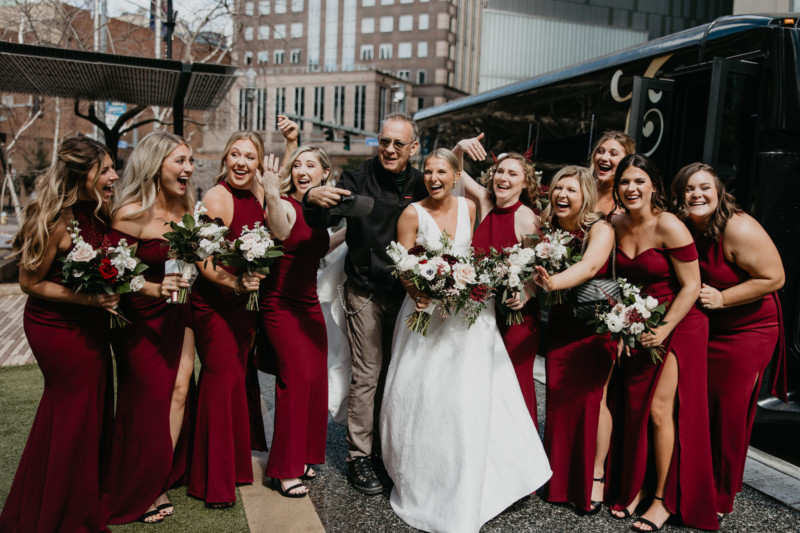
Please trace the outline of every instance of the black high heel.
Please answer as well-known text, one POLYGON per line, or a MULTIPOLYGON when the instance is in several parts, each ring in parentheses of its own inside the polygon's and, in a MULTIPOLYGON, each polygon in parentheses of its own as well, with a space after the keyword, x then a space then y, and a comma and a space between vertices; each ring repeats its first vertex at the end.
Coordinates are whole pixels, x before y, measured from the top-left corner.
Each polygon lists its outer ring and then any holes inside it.
MULTIPOLYGON (((603 501, 590 500, 591 508, 584 513, 588 515, 592 515, 598 513, 602 508, 603 501)), ((598 478, 593 478, 593 482, 599 482, 605 484, 605 476, 598 478)))
MULTIPOLYGON (((658 526, 651 521, 645 518, 639 517, 637 521, 650 527, 650 529, 642 529, 634 525, 631 525, 631 529, 637 532, 648 533, 653 532, 660 531, 665 524, 669 517, 659 526, 658 526)), ((654 496, 653 499, 658 501, 665 502, 663 497, 654 496)))

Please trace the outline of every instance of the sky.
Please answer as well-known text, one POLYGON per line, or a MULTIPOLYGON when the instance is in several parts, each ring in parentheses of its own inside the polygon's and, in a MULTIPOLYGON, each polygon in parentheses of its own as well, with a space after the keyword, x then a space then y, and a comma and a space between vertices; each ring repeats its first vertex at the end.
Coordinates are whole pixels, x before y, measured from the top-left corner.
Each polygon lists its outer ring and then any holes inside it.
MULTIPOLYGON (((205 14, 211 6, 218 4, 221 0, 173 0, 173 9, 177 11, 179 19, 186 22, 188 17, 198 17, 205 14)), ((112 17, 118 16, 125 13, 136 13, 143 9, 149 11, 150 5, 150 0, 107 0, 108 15, 112 17)), ((74 5, 87 9, 94 10, 94 0, 65 0, 74 5)), ((229 24, 218 24, 215 31, 221 31, 226 34, 230 32, 229 24)), ((163 5, 166 6, 166 0, 162 0, 163 5)))

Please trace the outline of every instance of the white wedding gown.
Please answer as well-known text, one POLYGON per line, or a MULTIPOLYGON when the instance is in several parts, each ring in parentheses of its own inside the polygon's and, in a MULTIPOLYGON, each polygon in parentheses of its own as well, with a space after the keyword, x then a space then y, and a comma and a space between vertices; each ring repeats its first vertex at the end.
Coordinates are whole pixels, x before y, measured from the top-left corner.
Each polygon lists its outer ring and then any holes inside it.
MULTIPOLYGON (((470 329, 461 317, 453 316, 443 320, 434 311, 427 337, 408 331, 404 320, 414 309, 414 303, 407 295, 395 325, 392 357, 387 376, 380 422, 383 461, 394 485, 390 500, 394 512, 408 524, 425 531, 471 533, 519 499, 532 493, 551 477, 549 463, 526 406, 512 365, 495 322, 494 305, 489 305, 470 329)), ((466 254, 471 238, 469 213, 465 198, 458 198, 459 208, 454 253, 466 254)), ((420 220, 416 244, 440 239, 440 230, 431 215, 417 204, 413 204, 420 220)))

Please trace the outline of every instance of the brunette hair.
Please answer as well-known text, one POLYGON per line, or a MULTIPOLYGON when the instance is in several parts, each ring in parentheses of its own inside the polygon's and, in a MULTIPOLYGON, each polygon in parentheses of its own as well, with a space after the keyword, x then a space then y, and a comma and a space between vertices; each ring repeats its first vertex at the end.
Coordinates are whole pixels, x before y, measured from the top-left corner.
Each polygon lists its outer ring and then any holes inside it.
POLYGON ((233 146, 238 140, 249 140, 254 144, 258 161, 258 165, 257 169, 259 173, 263 174, 264 170, 263 166, 263 162, 265 155, 265 147, 263 139, 258 133, 251 131, 238 131, 231 135, 226 144, 221 159, 220 170, 215 179, 215 184, 218 184, 226 178, 228 171, 226 163, 227 157, 233 146))
POLYGON ((592 176, 594 176, 595 172, 594 162, 595 156, 602 144, 609 140, 614 140, 621 144, 625 152, 626 157, 636 152, 636 145, 633 139, 622 131, 614 130, 606 130, 597 141, 594 146, 590 155, 589 166, 592 176))
MULTIPOLYGON (((280 173, 280 193, 284 195, 288 195, 293 193, 297 190, 292 177, 292 169, 295 162, 300 155, 304 153, 311 153, 317 160, 324 170, 331 171, 331 165, 329 157, 326 151, 322 147, 311 145, 306 145, 297 148, 291 155, 286 165, 281 168, 280 173)), ((323 178, 323 184, 331 174, 323 178)))
MULTIPOLYGON (((144 137, 134 149, 126 166, 122 180, 122 187, 120 192, 115 198, 112 216, 123 206, 133 203, 140 203, 141 207, 135 212, 125 215, 125 219, 134 218, 150 209, 155 201, 160 184, 161 170, 164 162, 171 153, 180 146, 189 147, 191 156, 191 148, 183 138, 165 131, 155 131, 144 137)), ((191 188, 187 188, 186 193, 180 200, 187 212, 192 212, 194 204, 194 198, 191 188)))
POLYGON ((689 179, 697 172, 704 171, 711 175, 717 192, 718 205, 715 211, 711 216, 704 233, 717 242, 720 238, 728 220, 735 214, 743 211, 737 204, 734 196, 727 191, 725 186, 711 166, 700 162, 695 162, 687 165, 679 170, 671 184, 670 210, 684 222, 691 231, 693 227, 685 197, 685 192, 689 179))
POLYGON ((624 204, 619 194, 619 186, 622 175, 627 168, 632 166, 640 169, 646 173, 652 182, 653 187, 653 191, 650 203, 652 208, 658 212, 666 211, 668 207, 667 197, 664 191, 663 183, 661 175, 655 164, 643 154, 631 154, 620 161, 616 170, 614 181, 613 197, 616 204, 620 206, 627 212, 630 212, 624 204))
POLYGON ((493 184, 495 173, 500 164, 509 159, 516 160, 520 165, 522 169, 524 178, 523 189, 520 195, 520 201, 525 205, 532 208, 534 203, 538 196, 539 188, 535 174, 535 167, 522 154, 515 152, 509 152, 500 155, 494 165, 489 172, 489 176, 486 185, 492 202, 496 203, 497 199, 494 190, 493 184))
POLYGON ((594 211, 594 206, 597 200, 597 191, 594 182, 594 178, 591 172, 586 168, 582 166, 571 165, 563 168, 556 173, 552 179, 549 188, 548 198, 549 202, 541 214, 541 219, 551 223, 553 214, 554 192, 554 188, 561 179, 568 178, 576 178, 579 183, 582 196, 582 204, 578 214, 577 220, 580 227, 587 227, 602 218, 602 214, 594 211))
MULTIPOLYGON (((105 157, 112 155, 106 146, 88 137, 79 136, 65 139, 58 148, 55 163, 42 175, 36 180, 35 189, 36 195, 25 207, 19 229, 12 241, 12 248, 15 254, 21 256, 21 265, 28 270, 36 270, 41 265, 49 242, 50 234, 59 220, 63 209, 72 206, 78 201, 79 193, 94 168, 93 185, 99 178, 105 157)), ((94 213, 97 218, 106 222, 109 218, 109 207, 97 191, 93 190, 97 203, 94 213)))

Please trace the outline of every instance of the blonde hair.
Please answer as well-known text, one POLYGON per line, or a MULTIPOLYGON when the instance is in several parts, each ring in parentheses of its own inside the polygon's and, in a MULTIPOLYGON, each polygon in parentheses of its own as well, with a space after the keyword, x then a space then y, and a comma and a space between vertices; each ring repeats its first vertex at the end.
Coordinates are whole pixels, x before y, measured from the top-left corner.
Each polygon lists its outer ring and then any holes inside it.
POLYGON ((595 174, 595 169, 594 162, 595 156, 600 147, 608 140, 613 140, 619 143, 623 148, 625 157, 636 152, 636 145, 633 139, 622 131, 614 130, 606 130, 603 134, 597 141, 591 153, 589 163, 589 169, 593 177, 595 174))
MULTIPOLYGON (((92 182, 93 186, 99 178, 106 155, 111 156, 109 148, 89 137, 72 137, 64 140, 58 148, 55 163, 41 176, 36 180, 35 188, 36 196, 25 207, 19 229, 12 241, 12 248, 15 254, 21 256, 21 265, 28 270, 35 270, 40 267, 49 243, 50 234, 61 217, 62 210, 75 204, 78 200, 80 191, 90 176, 90 172, 94 171, 92 182)), ((109 221, 109 208, 99 193, 92 187, 92 191, 97 201, 94 213, 99 220, 109 221)))
MULTIPOLYGON (((292 169, 295 162, 302 153, 312 153, 324 170, 331 171, 331 165, 329 157, 325 150, 318 146, 310 145, 306 145, 297 148, 292 154, 288 162, 280 169, 280 193, 283 195, 290 195, 296 191, 296 187, 292 178, 292 169)), ((323 184, 327 178, 323 177, 323 184)))
POLYGON ((459 179, 461 171, 461 165, 460 160, 451 150, 444 148, 437 148, 431 152, 424 160, 423 169, 428 160, 435 157, 443 160, 448 164, 452 171, 456 180, 459 179))
MULTIPOLYGON (((180 146, 185 146, 192 150, 184 139, 174 134, 163 131, 155 131, 144 137, 134 149, 126 166, 122 180, 122 187, 120 192, 115 198, 112 216, 123 206, 133 203, 141 203, 141 208, 134 212, 124 215, 126 219, 135 218, 150 209, 154 203, 157 196, 161 171, 164 162, 169 155, 180 146)), ((193 191, 189 187, 181 199, 186 212, 191 212, 194 205, 193 191)))
POLYGON ((602 218, 602 214, 594 211, 594 207, 597 200, 597 192, 593 175, 590 170, 582 166, 572 165, 563 168, 556 173, 552 179, 549 187, 548 198, 548 204, 541 214, 541 219, 546 221, 552 225, 554 194, 554 189, 558 182, 565 178, 577 178, 582 195, 582 204, 577 216, 577 220, 579 227, 588 227, 598 220, 602 218))
POLYGON ((228 173, 226 162, 228 156, 234 144, 240 140, 248 140, 252 142, 256 149, 258 164, 257 171, 262 174, 264 173, 263 162, 265 155, 265 147, 263 139, 258 133, 251 131, 238 131, 231 135, 227 142, 222 155, 219 174, 215 177, 215 184, 218 184, 226 178, 228 173))
POLYGON ((536 180, 535 167, 523 155, 516 152, 509 152, 500 155, 495 165, 491 168, 486 186, 488 190, 491 201, 496 204, 497 199, 494 190, 493 180, 497 169, 501 163, 509 159, 517 161, 520 165, 522 169, 524 178, 523 188, 520 197, 520 201, 525 205, 532 208, 538 196, 538 184, 536 180))

